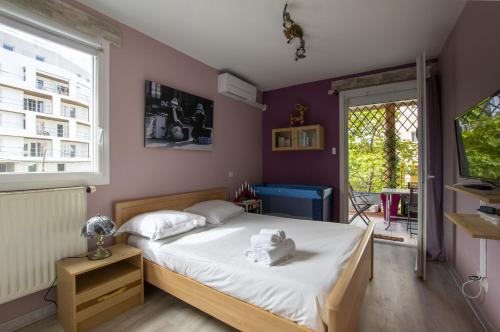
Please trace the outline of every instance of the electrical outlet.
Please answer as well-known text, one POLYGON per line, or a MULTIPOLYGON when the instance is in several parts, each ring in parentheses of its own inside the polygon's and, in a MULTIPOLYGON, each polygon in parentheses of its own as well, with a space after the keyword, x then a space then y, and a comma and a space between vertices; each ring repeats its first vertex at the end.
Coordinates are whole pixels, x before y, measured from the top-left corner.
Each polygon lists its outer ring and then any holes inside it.
POLYGON ((228 174, 228 178, 233 178, 234 176, 234 172, 233 171, 229 171, 228 174))

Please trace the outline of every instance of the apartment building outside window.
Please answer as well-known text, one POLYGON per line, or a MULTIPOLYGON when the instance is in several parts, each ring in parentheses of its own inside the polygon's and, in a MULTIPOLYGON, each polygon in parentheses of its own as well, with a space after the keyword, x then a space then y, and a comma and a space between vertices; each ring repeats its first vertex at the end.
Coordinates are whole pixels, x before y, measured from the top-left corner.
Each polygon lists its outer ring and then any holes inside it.
POLYGON ((9 40, 8 44, 4 42, 3 47, 11 52, 3 51, 0 65, 0 186, 8 190, 42 188, 73 185, 96 185, 109 183, 108 82, 109 42, 95 39, 82 40, 80 36, 73 38, 67 35, 60 39, 57 30, 42 30, 44 22, 26 21, 19 17, 23 24, 6 19, 0 23, 0 40, 9 40), (17 75, 3 75, 7 71, 17 75))
POLYGON ((9 44, 4 43, 3 46, 3 48, 9 51, 14 51, 14 46, 13 46, 9 44))

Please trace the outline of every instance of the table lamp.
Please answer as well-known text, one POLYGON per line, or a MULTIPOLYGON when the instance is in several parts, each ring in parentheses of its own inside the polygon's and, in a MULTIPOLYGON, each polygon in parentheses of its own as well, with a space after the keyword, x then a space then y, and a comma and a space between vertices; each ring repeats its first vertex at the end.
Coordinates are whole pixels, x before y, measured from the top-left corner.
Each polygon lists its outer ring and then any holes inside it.
POLYGON ((110 250, 103 248, 104 240, 105 237, 112 236, 115 232, 116 226, 114 222, 110 217, 98 215, 93 217, 88 220, 82 230, 81 235, 86 238, 97 238, 97 248, 94 252, 89 252, 87 256, 89 260, 98 260, 106 258, 111 256, 112 254, 110 250))

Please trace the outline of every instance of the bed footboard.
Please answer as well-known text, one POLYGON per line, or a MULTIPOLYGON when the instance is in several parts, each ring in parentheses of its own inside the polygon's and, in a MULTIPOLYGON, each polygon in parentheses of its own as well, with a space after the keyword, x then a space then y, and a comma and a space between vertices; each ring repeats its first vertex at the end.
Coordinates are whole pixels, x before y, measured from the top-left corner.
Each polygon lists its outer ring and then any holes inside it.
POLYGON ((328 332, 355 332, 362 303, 368 283, 373 277, 373 243, 374 222, 371 222, 368 227, 364 235, 355 252, 349 261, 345 269, 342 273, 337 283, 329 295, 328 300, 329 319, 328 324, 328 332))

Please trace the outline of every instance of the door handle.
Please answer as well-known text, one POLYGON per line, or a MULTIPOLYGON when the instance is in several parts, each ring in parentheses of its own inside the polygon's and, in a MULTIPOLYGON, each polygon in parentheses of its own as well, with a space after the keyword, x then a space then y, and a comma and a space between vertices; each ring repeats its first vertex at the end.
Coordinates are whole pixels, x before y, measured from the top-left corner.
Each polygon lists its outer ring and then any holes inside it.
POLYGON ((433 175, 428 175, 427 178, 430 179, 435 179, 435 176, 433 175))

